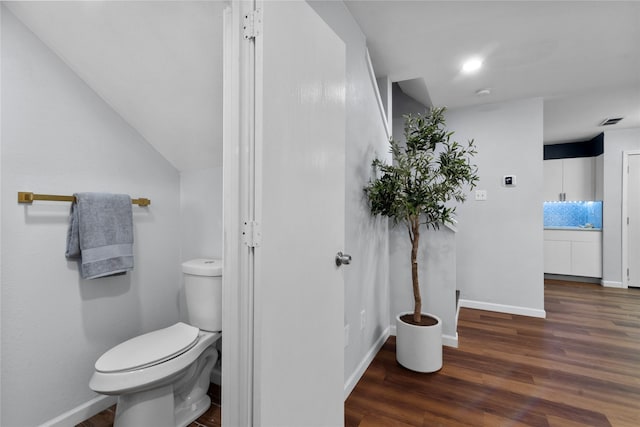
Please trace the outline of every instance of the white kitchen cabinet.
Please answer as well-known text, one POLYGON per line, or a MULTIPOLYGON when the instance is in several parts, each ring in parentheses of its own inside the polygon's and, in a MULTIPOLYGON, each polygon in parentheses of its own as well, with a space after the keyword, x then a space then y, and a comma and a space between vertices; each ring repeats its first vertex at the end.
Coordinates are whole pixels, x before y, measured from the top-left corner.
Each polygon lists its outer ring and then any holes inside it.
POLYGON ((544 273, 570 275, 571 273, 571 241, 551 240, 544 239, 544 273))
POLYGON ((544 192, 544 201, 556 201, 561 200, 563 191, 563 159, 555 159, 551 160, 546 160, 543 162, 544 192))
POLYGON ((589 277, 602 277, 602 231, 584 230, 553 230, 545 229, 544 234, 544 273, 589 277))
POLYGON ((566 196, 566 200, 595 200, 595 157, 586 157, 581 158, 563 159, 563 189, 566 196))
POLYGON ((595 200, 595 157, 584 157, 580 158, 544 160, 544 200, 550 201, 569 200, 575 201, 580 200, 595 200))
POLYGON ((590 277, 602 277, 602 265, 601 238, 601 233, 597 232, 586 232, 594 239, 587 241, 571 241, 571 267, 572 275, 590 277))

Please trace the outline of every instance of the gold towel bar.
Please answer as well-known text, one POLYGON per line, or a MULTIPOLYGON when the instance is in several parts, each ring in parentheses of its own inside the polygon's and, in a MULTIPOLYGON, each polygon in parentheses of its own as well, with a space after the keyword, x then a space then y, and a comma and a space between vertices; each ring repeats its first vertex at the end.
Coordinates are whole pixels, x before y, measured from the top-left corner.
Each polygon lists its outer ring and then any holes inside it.
MULTIPOLYGON (((50 195, 40 194, 35 194, 31 192, 18 192, 18 203, 27 203, 31 204, 35 200, 58 201, 62 201, 71 202, 75 201, 75 197, 73 196, 50 195)), ((136 199, 132 199, 132 203, 141 206, 148 206, 152 203, 149 199, 145 198, 140 198, 136 199)))

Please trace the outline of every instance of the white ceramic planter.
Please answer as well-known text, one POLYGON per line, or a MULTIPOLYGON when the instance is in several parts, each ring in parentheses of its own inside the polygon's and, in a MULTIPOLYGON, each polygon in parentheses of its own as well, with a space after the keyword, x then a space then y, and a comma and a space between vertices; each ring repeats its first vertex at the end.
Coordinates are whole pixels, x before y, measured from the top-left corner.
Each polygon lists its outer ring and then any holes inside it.
POLYGON ((406 314, 412 314, 411 311, 406 313, 400 313, 396 318, 396 359, 403 366, 413 371, 426 373, 438 371, 442 366, 442 321, 437 316, 430 314, 422 314, 438 320, 437 324, 430 326, 419 326, 408 324, 400 320, 400 317, 406 314))

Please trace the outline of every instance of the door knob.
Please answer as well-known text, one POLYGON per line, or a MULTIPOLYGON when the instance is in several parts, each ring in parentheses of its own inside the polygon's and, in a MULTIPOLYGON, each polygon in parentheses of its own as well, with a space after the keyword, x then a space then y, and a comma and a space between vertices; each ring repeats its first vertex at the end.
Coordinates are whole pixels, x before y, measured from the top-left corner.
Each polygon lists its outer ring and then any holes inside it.
POLYGON ((335 261, 337 266, 346 265, 350 264, 352 259, 351 255, 345 254, 344 255, 341 251, 336 254, 335 261))

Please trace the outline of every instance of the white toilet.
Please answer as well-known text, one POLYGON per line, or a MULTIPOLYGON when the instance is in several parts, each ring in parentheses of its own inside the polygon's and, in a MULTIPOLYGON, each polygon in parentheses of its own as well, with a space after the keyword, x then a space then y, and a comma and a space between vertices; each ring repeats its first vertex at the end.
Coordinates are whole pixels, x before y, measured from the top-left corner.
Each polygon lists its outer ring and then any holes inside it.
POLYGON ((183 427, 191 423, 208 409, 211 402, 207 392, 209 386, 211 370, 218 359, 218 353, 215 344, 221 336, 222 282, 222 260, 196 259, 182 264, 189 325, 179 322, 167 328, 151 332, 131 339, 116 346, 101 356, 95 364, 95 371, 89 383, 90 388, 98 393, 118 396, 114 426, 119 427, 145 426, 168 427, 183 427))

